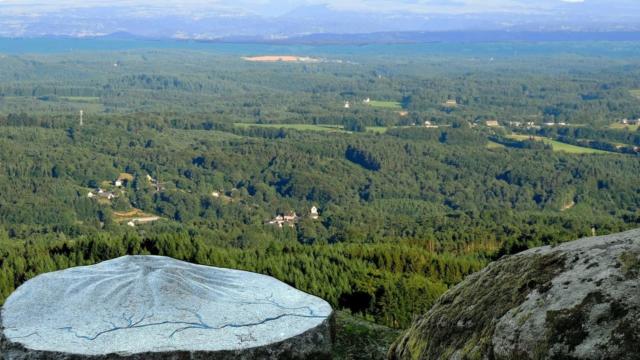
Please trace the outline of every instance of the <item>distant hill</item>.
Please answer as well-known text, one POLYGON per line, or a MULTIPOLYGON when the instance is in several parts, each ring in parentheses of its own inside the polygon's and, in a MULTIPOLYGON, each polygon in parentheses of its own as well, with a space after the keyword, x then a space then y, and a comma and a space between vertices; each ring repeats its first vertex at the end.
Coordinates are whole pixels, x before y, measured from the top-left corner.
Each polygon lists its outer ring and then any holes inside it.
POLYGON ((397 43, 459 42, 487 42, 520 41, 542 42, 551 41, 640 41, 640 32, 633 31, 589 32, 575 32, 563 31, 543 32, 479 31, 448 31, 444 32, 385 32, 361 34, 315 34, 271 41, 273 42, 290 43, 320 44, 397 43))
MULTIPOLYGON (((314 3, 297 7, 291 4, 273 10, 263 6, 250 6, 246 4, 229 4, 225 1, 176 7, 164 2, 151 6, 125 2, 96 6, 28 5, 30 1, 0 5, 0 37, 15 37, 71 36, 80 37, 109 36, 114 33, 164 39, 169 38, 203 40, 216 40, 239 37, 249 39, 272 40, 298 38, 320 34, 362 34, 401 33, 476 32, 482 35, 488 32, 531 33, 577 32, 588 33, 640 31, 640 3, 634 0, 590 0, 581 2, 571 1, 546 1, 538 7, 525 6, 511 10, 488 5, 452 9, 442 8, 437 11, 425 11, 422 5, 416 5, 419 9, 391 6, 385 0, 374 5, 356 7, 345 4, 339 6, 314 3)), ((406 41, 402 36, 394 35, 393 40, 406 41)))

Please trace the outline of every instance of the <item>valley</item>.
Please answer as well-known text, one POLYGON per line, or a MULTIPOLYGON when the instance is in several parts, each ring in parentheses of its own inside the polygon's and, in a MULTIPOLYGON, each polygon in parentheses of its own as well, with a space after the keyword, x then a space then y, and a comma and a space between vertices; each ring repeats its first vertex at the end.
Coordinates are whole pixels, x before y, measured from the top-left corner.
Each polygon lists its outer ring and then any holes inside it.
POLYGON ((637 188, 639 134, 633 121, 640 117, 640 104, 632 94, 639 87, 640 67, 635 58, 611 60, 580 50, 540 45, 544 55, 514 55, 526 45, 493 44, 463 55, 442 44, 404 48, 394 57, 373 54, 380 47, 305 47, 305 54, 330 61, 239 61, 240 56, 269 53, 301 53, 285 48, 268 51, 248 45, 214 45, 231 51, 168 48, 9 55, 0 58, 0 260, 0 299, 4 299, 18 286, 37 274, 78 265, 87 265, 128 254, 163 255, 195 263, 248 270, 266 274, 326 300, 338 311, 342 329, 365 336, 340 345, 337 351, 353 359, 354 346, 381 349, 418 314, 425 313, 444 292, 499 257, 546 244, 555 244, 595 233, 601 235, 637 227, 640 220, 640 197, 637 188), (539 67, 540 56, 551 66, 539 67))

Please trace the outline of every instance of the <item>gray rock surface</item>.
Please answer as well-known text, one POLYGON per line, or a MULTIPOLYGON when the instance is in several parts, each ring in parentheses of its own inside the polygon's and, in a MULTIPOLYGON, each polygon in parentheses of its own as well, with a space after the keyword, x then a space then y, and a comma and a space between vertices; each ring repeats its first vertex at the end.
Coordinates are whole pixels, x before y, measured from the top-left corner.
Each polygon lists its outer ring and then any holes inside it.
POLYGON ((330 358, 332 310, 326 301, 297 290, 271 277, 248 272, 202 266, 156 256, 128 256, 91 266, 79 267, 41 275, 25 283, 8 298, 2 309, 2 354, 5 359, 122 359, 221 359, 330 358))
POLYGON ((389 353, 389 359, 636 359, 640 359, 640 229, 619 234, 582 239, 552 247, 541 247, 499 260, 478 273, 472 275, 443 295, 428 313, 415 321, 413 325, 392 347, 389 353))

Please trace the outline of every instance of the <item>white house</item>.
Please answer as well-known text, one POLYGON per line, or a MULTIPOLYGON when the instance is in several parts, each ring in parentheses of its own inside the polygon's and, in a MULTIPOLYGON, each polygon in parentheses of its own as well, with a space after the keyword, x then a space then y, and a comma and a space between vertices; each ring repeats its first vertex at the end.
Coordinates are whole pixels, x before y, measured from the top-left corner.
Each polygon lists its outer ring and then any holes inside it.
POLYGON ((319 218, 318 208, 315 206, 313 206, 310 211, 310 218, 315 220, 319 218))
POLYGON ((348 101, 346 101, 344 107, 345 109, 349 109, 350 107, 350 102, 348 101))
POLYGON ((298 218, 297 214, 294 212, 292 213, 290 213, 283 216, 284 221, 287 222, 291 222, 297 220, 298 218))
POLYGON ((427 128, 438 128, 438 126, 434 124, 430 121, 424 121, 424 127, 427 128))
POLYGON ((368 104, 369 104, 371 100, 369 99, 371 98, 367 98, 363 100, 363 103, 368 104))
POLYGON ((297 214, 293 213, 289 213, 291 214, 283 215, 277 215, 274 219, 267 222, 267 223, 271 225, 275 225, 281 228, 285 225, 289 225, 288 226, 293 228, 298 218, 297 214))

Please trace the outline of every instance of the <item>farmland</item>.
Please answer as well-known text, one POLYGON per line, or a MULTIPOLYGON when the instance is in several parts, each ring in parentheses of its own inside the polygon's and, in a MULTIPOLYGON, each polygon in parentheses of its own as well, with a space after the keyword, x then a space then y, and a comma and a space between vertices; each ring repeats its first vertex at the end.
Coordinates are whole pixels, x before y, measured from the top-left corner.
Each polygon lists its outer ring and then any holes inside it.
POLYGON ((401 103, 396 101, 389 101, 371 100, 368 104, 373 107, 378 108, 394 110, 400 110, 403 108, 401 103))
POLYGON ((285 129, 289 129, 303 131, 310 131, 333 132, 345 132, 342 125, 325 125, 303 124, 266 124, 244 123, 235 123, 234 125, 237 127, 244 128, 259 127, 266 128, 285 129))
POLYGON ((640 125, 633 125, 618 123, 614 123, 610 125, 609 124, 609 128, 617 130, 627 130, 632 132, 637 131, 640 127, 640 125))
MULTIPOLYGON (((536 136, 535 135, 534 140, 541 141, 552 146, 553 150, 557 152, 563 152, 573 154, 608 154, 609 152, 601 150, 583 147, 568 144, 557 141, 548 138, 536 136)), ((531 137, 527 135, 519 135, 513 134, 508 136, 509 138, 517 140, 527 140, 531 137)))

